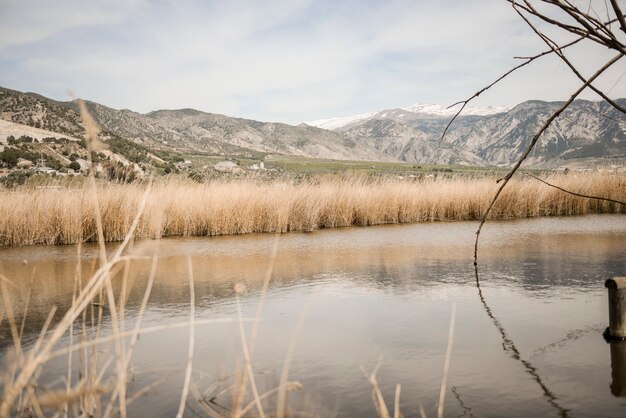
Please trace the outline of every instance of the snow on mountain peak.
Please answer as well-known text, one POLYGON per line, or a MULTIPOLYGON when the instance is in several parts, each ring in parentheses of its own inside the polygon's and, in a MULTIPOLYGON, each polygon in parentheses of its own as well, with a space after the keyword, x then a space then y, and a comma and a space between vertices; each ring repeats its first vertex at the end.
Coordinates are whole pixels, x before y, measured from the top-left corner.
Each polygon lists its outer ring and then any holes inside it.
MULTIPOLYGON (((392 110, 384 110, 377 112, 370 112, 344 117, 340 117, 317 120, 303 123, 308 125, 330 130, 338 129, 352 124, 358 122, 376 117, 385 119, 392 110)), ((442 117, 449 117, 455 115, 461 106, 459 105, 449 108, 445 106, 434 104, 417 103, 404 108, 395 109, 411 113, 442 117)), ((478 107, 466 106, 461 115, 469 115, 486 116, 509 111, 514 106, 494 106, 478 107)), ((402 117, 407 115, 401 114, 397 117, 402 117)))
MULTIPOLYGON (((452 116, 456 114, 460 108, 460 104, 450 108, 441 105, 417 103, 402 109, 410 112, 441 116, 452 116)), ((462 115, 474 115, 485 116, 509 111, 513 106, 494 106, 478 107, 466 106, 463 110, 462 115)))
POLYGON ((308 125, 324 129, 332 130, 340 128, 350 124, 356 122, 367 119, 377 114, 379 112, 370 112, 366 113, 360 114, 344 117, 340 117, 324 119, 317 120, 304 123, 308 125))

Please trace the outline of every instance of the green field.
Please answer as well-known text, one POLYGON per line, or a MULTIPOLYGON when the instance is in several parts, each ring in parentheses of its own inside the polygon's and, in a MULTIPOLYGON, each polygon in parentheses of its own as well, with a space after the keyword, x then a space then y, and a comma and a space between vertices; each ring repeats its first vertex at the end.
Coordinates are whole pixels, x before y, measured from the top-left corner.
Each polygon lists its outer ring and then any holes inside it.
POLYGON ((294 156, 278 155, 267 155, 264 160, 266 168, 271 168, 283 170, 288 172, 316 174, 344 172, 347 171, 353 171, 371 173, 407 175, 425 173, 447 172, 448 173, 479 173, 483 174, 495 172, 503 172, 507 169, 488 167, 478 167, 458 165, 440 165, 397 162, 359 161, 327 159, 318 159, 294 156))

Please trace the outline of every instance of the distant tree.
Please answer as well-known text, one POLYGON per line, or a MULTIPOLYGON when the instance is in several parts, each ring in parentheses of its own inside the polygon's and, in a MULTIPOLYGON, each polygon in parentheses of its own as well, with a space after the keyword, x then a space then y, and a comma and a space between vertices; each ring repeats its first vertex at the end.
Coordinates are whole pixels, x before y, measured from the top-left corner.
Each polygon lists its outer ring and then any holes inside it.
POLYGON ((24 184, 26 181, 32 174, 31 172, 23 170, 18 170, 11 172, 8 176, 0 178, 0 184, 2 184, 8 188, 13 188, 24 184))
POLYGON ((69 165, 68 167, 73 170, 76 171, 80 171, 81 169, 81 167, 79 163, 75 161, 72 161, 69 165))
POLYGON ((105 167, 106 179, 110 180, 127 183, 133 182, 136 178, 136 174, 134 169, 131 165, 125 166, 118 162, 116 163, 107 163, 105 167))
POLYGON ((7 165, 8 168, 14 168, 17 163, 19 159, 19 152, 16 148, 6 147, 0 154, 0 161, 7 165))

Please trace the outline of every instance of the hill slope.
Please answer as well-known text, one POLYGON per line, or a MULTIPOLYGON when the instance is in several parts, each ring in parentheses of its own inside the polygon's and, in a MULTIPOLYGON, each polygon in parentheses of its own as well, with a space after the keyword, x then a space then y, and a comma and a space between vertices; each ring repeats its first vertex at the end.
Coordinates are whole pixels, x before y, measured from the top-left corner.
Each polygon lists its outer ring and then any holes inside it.
MULTIPOLYGON (((473 108, 456 120, 443 140, 441 135, 450 118, 451 111, 435 105, 420 105, 310 123, 335 128, 330 130, 304 124, 296 126, 280 123, 268 123, 187 109, 154 111, 147 114, 115 109, 93 102, 86 102, 91 113, 106 134, 151 150, 232 155, 245 155, 274 153, 307 157, 352 160, 397 161, 438 164, 490 165, 507 166, 516 161, 545 120, 561 105, 557 102, 528 101, 511 108, 473 108)), ((605 102, 577 100, 556 120, 540 140, 528 163, 535 166, 554 166, 573 163, 586 164, 613 162, 623 163, 626 152, 626 116, 605 102)), ((0 88, 0 119, 74 137, 81 137, 83 129, 75 102, 58 102, 33 93, 26 93, 0 88)), ((626 99, 617 99, 619 103, 626 107, 626 99)))

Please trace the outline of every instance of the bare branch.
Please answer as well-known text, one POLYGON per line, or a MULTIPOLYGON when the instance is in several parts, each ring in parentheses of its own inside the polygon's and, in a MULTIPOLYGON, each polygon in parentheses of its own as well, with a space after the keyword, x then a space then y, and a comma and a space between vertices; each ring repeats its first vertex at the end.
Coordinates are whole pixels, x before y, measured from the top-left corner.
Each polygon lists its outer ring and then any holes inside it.
POLYGON ((528 173, 524 173, 528 176, 535 179, 548 186, 556 189, 568 194, 579 197, 597 200, 610 202, 622 205, 626 208, 626 202, 609 198, 602 197, 583 194, 571 191, 550 183, 538 177, 528 173))
POLYGON ((548 387, 539 373, 539 371, 529 360, 525 360, 516 346, 513 340, 507 333, 501 321, 497 318, 488 304, 480 286, 480 281, 478 267, 475 265, 475 273, 476 287, 478 291, 478 295, 484 310, 500 334, 502 341, 502 349, 513 358, 521 363, 524 369, 540 387, 547 402, 558 411, 560 417, 566 418, 570 416, 570 411, 559 404, 556 395, 548 387))
MULTIPOLYGON (((619 42, 613 33, 602 23, 592 17, 589 13, 585 13, 581 11, 575 6, 567 0, 560 1, 548 0, 543 0, 555 5, 556 5, 581 24, 586 29, 595 33, 609 43, 614 42, 619 44, 619 42), (602 35, 598 32, 603 32, 606 36, 606 38, 602 35)), ((524 1, 528 4, 528 0, 524 1)))
POLYGON ((625 34, 626 32, 626 21, 624 17, 624 15, 620 8, 618 2, 617 4, 617 0, 611 0, 611 4, 618 20, 620 24, 621 29, 625 34))
MULTIPOLYGON (((560 48, 558 48, 557 44, 544 34, 524 16, 514 3, 513 8, 518 14, 528 25, 551 49, 571 70, 584 84, 587 80, 582 76, 578 70, 567 58, 560 48)), ((626 108, 623 107, 610 98, 603 92, 590 83, 589 83, 588 87, 619 111, 626 114, 626 108)))
POLYGON ((539 18, 545 22, 549 24, 560 28, 570 33, 580 36, 585 36, 594 41, 606 47, 606 42, 602 38, 598 37, 594 30, 590 32, 580 28, 576 26, 569 25, 551 18, 547 17, 546 15, 539 12, 533 7, 530 5, 525 5, 518 2, 514 0, 505 0, 510 3, 539 18))
MULTIPOLYGON (((589 39, 605 47, 618 51, 622 53, 626 53, 626 49, 624 45, 616 39, 614 35, 607 37, 601 34, 585 20, 587 16, 582 12, 576 8, 569 7, 568 5, 556 0, 542 0, 542 2, 556 6, 576 20, 582 27, 574 26, 549 17, 544 13, 537 11, 528 0, 524 0, 524 5, 515 0, 506 0, 513 6, 517 7, 553 26, 562 29, 567 32, 580 36, 585 36, 589 39), (585 15, 585 18, 580 16, 585 15)), ((601 23, 601 26, 606 26, 607 24, 601 23)))
POLYGON ((477 230, 474 249, 474 265, 477 265, 478 244, 481 230, 502 191, 506 186, 511 178, 519 168, 524 161, 528 156, 536 144, 539 138, 551 124, 575 99, 592 82, 606 70, 622 58, 624 55, 620 53, 606 63, 580 87, 576 90, 566 102, 556 111, 552 115, 544 124, 540 130, 535 135, 523 154, 515 165, 506 176, 498 180, 498 182, 504 180, 494 196, 490 204, 484 214, 477 230))
MULTIPOLYGON (((442 134, 441 140, 442 142, 451 125, 458 117, 470 101, 480 96, 485 91, 489 89, 517 70, 529 64, 537 59, 555 52, 555 50, 551 48, 551 49, 530 57, 513 57, 517 59, 525 59, 526 61, 510 69, 494 81, 481 89, 465 100, 459 101, 448 106, 447 108, 453 107, 459 104, 463 104, 457 112, 451 119, 446 126, 442 134)), ((559 51, 576 44, 586 38, 583 36, 573 41, 558 48, 559 51)))

